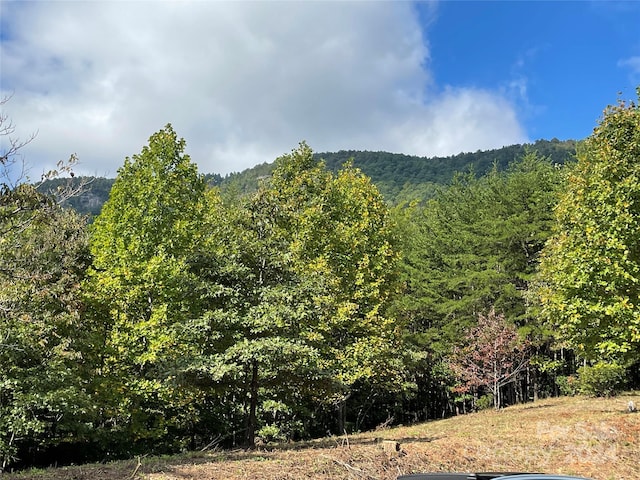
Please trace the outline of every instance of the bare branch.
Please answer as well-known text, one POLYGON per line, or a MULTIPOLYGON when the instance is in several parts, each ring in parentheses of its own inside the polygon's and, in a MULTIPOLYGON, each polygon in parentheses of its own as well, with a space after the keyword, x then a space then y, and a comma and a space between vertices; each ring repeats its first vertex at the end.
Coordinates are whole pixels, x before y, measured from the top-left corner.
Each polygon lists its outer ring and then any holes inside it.
MULTIPOLYGON (((9 174, 12 166, 18 162, 18 157, 22 160, 19 151, 34 140, 38 133, 33 133, 25 140, 21 140, 12 136, 15 132, 15 126, 6 113, 0 111, 0 135, 4 140, 0 152, 0 177, 9 180, 10 184, 13 183, 9 174)), ((4 106, 11 98, 11 96, 6 96, 0 99, 0 107, 4 106)), ((24 169, 23 167, 17 179, 23 179, 24 169)))

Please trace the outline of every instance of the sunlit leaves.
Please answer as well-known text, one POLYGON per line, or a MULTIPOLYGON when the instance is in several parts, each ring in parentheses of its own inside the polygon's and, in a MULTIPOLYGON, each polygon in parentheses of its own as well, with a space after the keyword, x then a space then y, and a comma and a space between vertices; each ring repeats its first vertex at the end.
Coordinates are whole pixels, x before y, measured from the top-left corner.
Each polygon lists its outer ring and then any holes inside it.
MULTIPOLYGON (((395 345, 395 325, 381 313, 393 284, 394 267, 397 259, 391 222, 384 202, 371 181, 348 165, 335 176, 315 159, 310 148, 304 143, 290 154, 277 159, 273 177, 264 180, 258 191, 249 197, 235 198, 225 195, 205 220, 208 233, 203 240, 201 261, 193 265, 194 271, 204 280, 203 297, 210 310, 211 332, 219 332, 220 338, 203 351, 221 365, 228 388, 244 392, 249 435, 246 440, 251 443, 263 400, 273 400, 297 408, 303 398, 325 401, 332 394, 342 395, 359 379, 378 381, 397 366, 391 361, 384 365, 395 345)), ((207 370, 212 376, 216 370, 207 370)))
POLYGON ((87 296, 96 307, 94 321, 104 331, 103 352, 96 368, 104 374, 103 382, 111 388, 123 388, 123 397, 101 398, 99 401, 112 402, 113 421, 127 426, 134 435, 163 435, 166 425, 186 420, 180 418, 192 393, 184 388, 176 388, 178 365, 193 346, 188 341, 192 333, 188 324, 198 303, 195 294, 196 280, 188 269, 199 238, 206 201, 204 180, 184 151, 185 143, 169 125, 151 137, 141 153, 125 160, 124 166, 120 168, 109 199, 91 228, 91 249, 94 256, 94 266, 90 281, 86 285, 87 296), (138 431, 146 424, 156 424, 149 432, 138 431), (165 418, 170 408, 173 418, 165 418), (131 412, 123 405, 131 403, 131 412))
POLYGON ((578 151, 578 162, 570 174, 568 188, 563 194, 556 213, 558 223, 554 237, 547 244, 541 268, 541 284, 538 291, 543 307, 542 314, 570 344, 589 358, 637 358, 640 345, 640 202, 640 110, 636 104, 621 102, 606 109, 598 126, 578 151))

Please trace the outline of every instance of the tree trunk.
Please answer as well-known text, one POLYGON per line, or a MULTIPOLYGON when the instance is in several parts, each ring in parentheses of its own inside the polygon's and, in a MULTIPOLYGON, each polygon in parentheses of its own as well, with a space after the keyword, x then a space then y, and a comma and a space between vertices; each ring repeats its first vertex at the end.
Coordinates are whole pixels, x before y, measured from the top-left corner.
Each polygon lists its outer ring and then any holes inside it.
POLYGON ((258 364, 257 360, 253 360, 251 368, 250 399, 249 410, 247 418, 245 434, 245 446, 248 448, 255 448, 255 433, 257 425, 257 417, 256 415, 258 399, 258 388, 259 384, 258 379, 258 364))
POLYGON ((533 393, 533 398, 534 402, 538 401, 539 399, 539 392, 540 388, 537 369, 533 368, 531 374, 532 372, 533 393))
POLYGON ((346 399, 342 399, 339 403, 337 407, 337 421, 338 435, 344 434, 346 425, 345 426, 346 421, 345 416, 346 418, 346 399))
POLYGON ((497 363, 494 359, 493 366, 493 387, 494 403, 494 407, 497 411, 501 407, 500 391, 500 386, 498 376, 498 368, 497 363))

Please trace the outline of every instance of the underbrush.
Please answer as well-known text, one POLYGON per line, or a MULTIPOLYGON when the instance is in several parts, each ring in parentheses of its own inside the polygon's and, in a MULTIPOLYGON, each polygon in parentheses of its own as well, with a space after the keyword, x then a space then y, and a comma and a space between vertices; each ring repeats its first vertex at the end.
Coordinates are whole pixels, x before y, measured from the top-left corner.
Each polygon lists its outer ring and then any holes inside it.
POLYGON ((49 469, 6 475, 6 479, 25 480, 144 479, 149 480, 222 479, 229 480, 252 479, 270 480, 301 479, 347 479, 392 480, 401 474, 431 471, 528 471, 578 475, 598 480, 636 480, 638 476, 637 460, 640 456, 640 413, 627 413, 629 400, 640 405, 640 392, 631 392, 613 398, 563 397, 509 407, 499 411, 490 410, 417 425, 403 426, 350 436, 330 437, 307 442, 276 444, 249 451, 242 450, 194 452, 168 457, 139 457, 126 461, 49 469))

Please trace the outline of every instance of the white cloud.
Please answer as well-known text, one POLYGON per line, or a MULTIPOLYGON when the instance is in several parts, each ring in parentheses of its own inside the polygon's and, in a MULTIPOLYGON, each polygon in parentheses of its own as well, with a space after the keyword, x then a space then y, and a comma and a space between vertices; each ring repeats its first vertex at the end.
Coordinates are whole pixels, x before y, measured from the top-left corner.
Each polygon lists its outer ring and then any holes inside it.
POLYGON ((635 56, 625 59, 621 60, 617 63, 619 67, 625 67, 630 69, 633 75, 640 75, 640 56, 635 56))
POLYGON ((96 2, 2 2, 2 92, 15 94, 5 108, 24 137, 35 130, 39 137, 24 151, 31 163, 44 170, 75 151, 80 158, 82 173, 113 176, 125 157, 139 152, 151 134, 170 122, 187 141, 188 151, 204 173, 238 171, 290 151, 303 138, 317 151, 348 149, 384 150, 423 155, 444 155, 489 148, 527 140, 512 104, 498 94, 480 90, 440 88, 433 84, 429 70, 429 52, 413 4, 406 2, 272 2, 96 2))
POLYGON ((428 155, 445 156, 462 152, 470 152, 482 149, 487 149, 519 142, 526 140, 512 107, 506 100, 497 95, 479 90, 448 88, 433 101, 415 113, 415 118, 411 118, 394 129, 395 144, 404 146, 403 153, 421 154, 427 151, 428 155))

